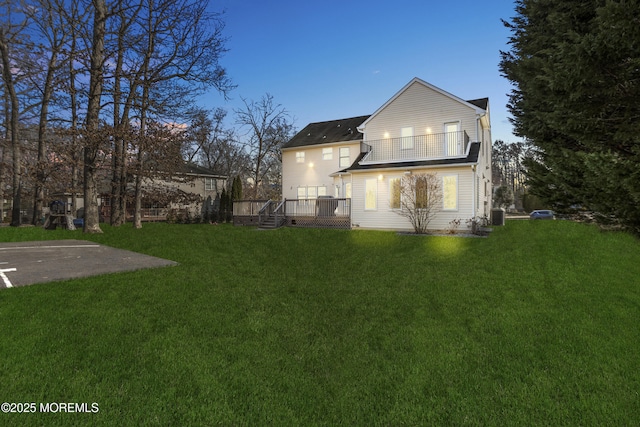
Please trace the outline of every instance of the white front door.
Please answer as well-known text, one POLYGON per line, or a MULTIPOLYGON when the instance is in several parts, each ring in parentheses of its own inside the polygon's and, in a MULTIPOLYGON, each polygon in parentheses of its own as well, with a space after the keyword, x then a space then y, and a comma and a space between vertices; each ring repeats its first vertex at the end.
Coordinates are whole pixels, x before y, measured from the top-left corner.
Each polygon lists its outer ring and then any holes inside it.
POLYGON ((459 134, 460 126, 460 122, 450 122, 444 124, 444 128, 445 140, 444 144, 445 156, 451 156, 460 155, 462 150, 461 138, 459 134))

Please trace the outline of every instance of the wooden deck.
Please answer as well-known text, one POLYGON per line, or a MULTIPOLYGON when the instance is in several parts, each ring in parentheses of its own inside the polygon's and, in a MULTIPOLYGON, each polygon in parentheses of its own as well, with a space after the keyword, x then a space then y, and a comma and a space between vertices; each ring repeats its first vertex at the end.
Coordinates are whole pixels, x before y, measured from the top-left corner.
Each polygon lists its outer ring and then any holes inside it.
POLYGON ((252 225, 261 226, 264 222, 268 222, 268 215, 274 215, 270 209, 268 214, 263 208, 268 206, 279 206, 278 215, 283 215, 285 219, 283 225, 291 227, 334 228, 351 229, 350 208, 351 199, 337 198, 320 198, 318 199, 287 199, 283 202, 245 200, 234 202, 234 225, 252 225))
POLYGON ((237 226, 250 225, 259 225, 259 213, 262 208, 269 200, 242 200, 233 202, 233 224, 237 226))

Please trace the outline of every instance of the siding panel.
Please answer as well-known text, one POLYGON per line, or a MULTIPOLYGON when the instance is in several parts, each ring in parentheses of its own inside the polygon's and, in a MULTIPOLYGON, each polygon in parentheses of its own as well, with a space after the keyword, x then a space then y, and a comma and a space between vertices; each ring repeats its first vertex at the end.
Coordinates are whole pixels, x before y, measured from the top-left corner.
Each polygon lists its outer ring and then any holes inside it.
POLYGON ((428 133, 428 127, 432 133, 442 133, 444 123, 459 121, 461 130, 466 131, 472 141, 478 141, 481 136, 476 135, 476 123, 475 110, 415 81, 405 92, 382 110, 366 124, 365 133, 365 140, 375 140, 400 137, 402 127, 414 127, 414 135, 423 135, 428 133))
MULTIPOLYGON (((389 179, 395 177, 400 178, 404 175, 396 171, 388 172, 382 172, 353 174, 352 223, 362 228, 381 229, 389 229, 413 231, 411 224, 408 220, 389 207, 389 179), (382 173, 383 179, 378 181, 378 207, 376 211, 364 211, 365 179, 378 178, 382 173)), ((458 175, 458 209, 454 211, 438 211, 429 225, 430 230, 445 230, 450 228, 450 222, 455 219, 463 220, 459 230, 463 230, 466 226, 465 221, 473 217, 473 172, 469 166, 461 168, 452 168, 413 170, 413 174, 424 173, 435 173, 441 178, 445 175, 458 175)))
POLYGON ((342 169, 339 165, 339 147, 349 147, 350 164, 356 159, 360 152, 360 141, 342 144, 326 144, 283 150, 282 155, 282 197, 285 199, 293 199, 297 198, 297 188, 300 186, 326 186, 328 195, 334 196, 334 180, 330 175, 342 169), (322 155, 322 149, 330 147, 333 148, 332 160, 323 160, 322 155), (304 163, 296 163, 296 152, 305 152, 305 159, 304 163), (312 162, 313 166, 309 166, 312 162))

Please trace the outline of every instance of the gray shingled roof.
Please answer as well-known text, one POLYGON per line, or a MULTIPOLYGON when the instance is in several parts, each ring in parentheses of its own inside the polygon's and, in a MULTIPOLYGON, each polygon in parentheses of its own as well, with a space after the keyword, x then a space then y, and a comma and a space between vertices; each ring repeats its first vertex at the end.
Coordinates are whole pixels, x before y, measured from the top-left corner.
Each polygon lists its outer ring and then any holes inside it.
POLYGON ((283 149, 297 147, 337 142, 357 141, 362 140, 363 136, 357 129, 370 115, 337 120, 313 123, 309 124, 299 132, 290 140, 282 146, 283 149))
POLYGON ((197 175, 201 175, 213 177, 223 178, 227 178, 227 177, 220 175, 216 173, 212 170, 192 163, 184 162, 181 168, 181 172, 183 173, 197 175))

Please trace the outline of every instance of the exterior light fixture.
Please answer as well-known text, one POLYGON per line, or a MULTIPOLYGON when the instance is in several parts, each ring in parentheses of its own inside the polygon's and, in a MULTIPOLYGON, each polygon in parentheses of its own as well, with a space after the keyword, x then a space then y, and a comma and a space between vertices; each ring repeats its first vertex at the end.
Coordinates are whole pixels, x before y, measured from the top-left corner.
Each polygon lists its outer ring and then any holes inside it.
POLYGON ((314 163, 313 162, 309 162, 308 166, 310 167, 308 168, 313 168, 314 167, 314 163))

